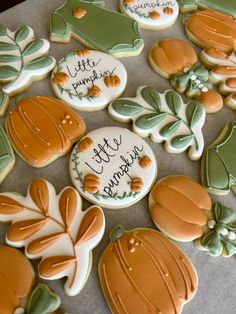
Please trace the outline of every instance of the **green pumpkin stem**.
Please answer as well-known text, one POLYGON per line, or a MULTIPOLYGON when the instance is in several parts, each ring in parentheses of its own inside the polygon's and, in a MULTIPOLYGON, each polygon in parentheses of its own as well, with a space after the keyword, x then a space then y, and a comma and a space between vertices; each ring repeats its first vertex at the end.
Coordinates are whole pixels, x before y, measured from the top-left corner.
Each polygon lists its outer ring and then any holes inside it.
POLYGON ((126 232, 126 230, 120 225, 118 225, 114 227, 111 231, 109 235, 110 241, 112 242, 116 242, 117 239, 123 236, 126 232))

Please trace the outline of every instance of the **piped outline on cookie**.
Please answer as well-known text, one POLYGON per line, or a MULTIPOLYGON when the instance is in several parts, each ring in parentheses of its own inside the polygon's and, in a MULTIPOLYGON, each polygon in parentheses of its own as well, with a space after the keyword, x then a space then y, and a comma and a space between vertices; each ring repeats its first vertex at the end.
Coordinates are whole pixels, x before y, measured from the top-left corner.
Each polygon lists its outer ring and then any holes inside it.
POLYGON ((0 193, 0 221, 5 222, 12 222, 6 235, 6 242, 10 245, 16 247, 25 247, 25 253, 28 258, 33 259, 42 259, 38 267, 38 271, 41 278, 49 280, 53 280, 67 277, 64 288, 66 293, 71 296, 78 294, 83 287, 87 279, 91 269, 91 254, 92 250, 102 239, 105 228, 105 218, 102 209, 97 206, 91 206, 86 211, 82 211, 82 201, 80 196, 76 190, 72 187, 65 187, 57 196, 53 186, 48 181, 41 179, 34 179, 29 186, 26 198, 16 193, 0 193))
POLYGON ((84 49, 69 54, 59 61, 52 74, 51 81, 54 92, 58 98, 62 100, 75 109, 85 111, 95 111, 103 109, 114 99, 121 95, 125 88, 127 80, 127 73, 122 63, 110 55, 102 52, 84 49))
POLYGON ((205 111, 199 102, 192 100, 188 104, 184 104, 179 94, 173 91, 167 91, 162 94, 152 87, 139 87, 135 98, 120 98, 111 103, 108 108, 108 113, 116 120, 127 123, 131 121, 133 123, 132 127, 134 132, 143 137, 150 136, 152 141, 158 143, 165 142, 165 148, 168 153, 180 153, 188 149, 188 155, 191 160, 198 160, 202 154, 204 146, 204 141, 202 133, 202 128, 204 124, 206 115, 205 111))

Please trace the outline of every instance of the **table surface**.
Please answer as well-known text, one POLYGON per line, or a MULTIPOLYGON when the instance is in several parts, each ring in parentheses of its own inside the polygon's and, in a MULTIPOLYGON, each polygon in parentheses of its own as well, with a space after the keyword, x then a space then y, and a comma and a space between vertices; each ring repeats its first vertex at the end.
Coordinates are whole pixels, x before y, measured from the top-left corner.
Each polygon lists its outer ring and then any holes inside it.
MULTIPOLYGON (((236 262, 235 257, 227 258, 214 258, 200 251, 191 243, 179 243, 195 266, 199 277, 199 285, 196 297, 183 308, 183 314, 236 314, 236 262)), ((147 197, 129 208, 116 210, 104 209, 106 220, 106 231, 103 239, 99 246, 93 250, 93 267, 89 278, 80 294, 74 297, 66 296, 63 289, 64 280, 50 281, 46 283, 60 295, 62 302, 62 310, 70 314, 107 314, 109 310, 103 297, 99 282, 97 268, 99 257, 108 243, 108 233, 116 224, 122 224, 125 228, 146 227, 155 228, 149 216, 148 209, 148 199, 147 197)), ((141 30, 145 45, 143 52, 139 56, 120 59, 125 66, 128 73, 128 82, 123 96, 134 97, 138 87, 144 85, 152 86, 162 92, 170 88, 168 81, 155 74, 150 67, 147 60, 149 50, 157 41, 167 38, 178 38, 187 40, 181 22, 182 14, 173 27, 160 31, 141 30)), ((0 186, 0 192, 13 191, 25 194, 29 183, 33 178, 45 178, 53 184, 58 192, 67 185, 71 185, 68 169, 69 153, 45 168, 37 169, 30 166, 17 156, 15 167, 0 186)), ((36 37, 48 38, 48 25, 50 12, 65 2, 62 0, 51 1, 45 0, 28 0, 0 14, 0 21, 13 31, 22 25, 28 25, 34 29, 36 37)), ((162 144, 155 144, 146 139, 153 149, 156 155, 159 167, 158 174, 158 179, 168 175, 178 174, 190 176, 199 181, 200 162, 194 162, 189 160, 186 153, 176 155, 165 153, 162 144)), ((205 144, 209 145, 218 135, 225 124, 234 120, 236 116, 235 112, 225 107, 218 113, 207 116, 203 132, 205 139, 205 144)), ((80 113, 85 120, 88 132, 103 126, 120 126, 129 128, 132 126, 113 121, 108 115, 105 109, 98 112, 80 113)), ((69 44, 51 43, 50 54, 59 60, 70 52, 78 49, 82 46, 72 38, 69 44)), ((19 97, 40 95, 53 96, 49 78, 40 81, 34 82, 29 89, 19 97)), ((235 208, 235 196, 231 192, 228 196, 212 197, 213 200, 219 200, 228 207, 235 208)), ((118 12, 118 0, 106 1, 106 7, 118 12)), ((4 244, 4 237, 8 226, 1 224, 0 231, 0 244, 4 244)), ((18 97, 12 99, 9 111, 17 102, 18 97)), ((90 204, 84 200, 83 209, 87 208, 90 204)), ((5 117, 0 119, 1 123, 5 124, 5 117)), ((33 265, 37 265, 36 260, 33 265)))

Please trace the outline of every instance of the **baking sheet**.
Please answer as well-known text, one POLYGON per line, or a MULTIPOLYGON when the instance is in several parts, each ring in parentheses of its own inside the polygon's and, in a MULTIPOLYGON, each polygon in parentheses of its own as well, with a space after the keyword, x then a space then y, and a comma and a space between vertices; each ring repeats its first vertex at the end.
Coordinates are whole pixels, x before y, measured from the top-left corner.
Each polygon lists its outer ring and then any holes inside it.
MULTIPOLYGON (((195 248, 192 243, 180 244, 197 269, 199 280, 199 285, 196 297, 183 308, 183 314, 236 314, 236 257, 226 258, 213 258, 195 248)), ((105 314, 110 312, 103 297, 98 278, 97 268, 99 257, 108 243, 109 232, 116 224, 122 224, 126 229, 144 226, 154 228, 148 212, 148 198, 146 197, 137 204, 125 209, 113 210, 105 209, 106 223, 106 231, 102 242, 93 252, 94 257, 92 270, 89 278, 80 294, 74 297, 66 296, 63 288, 64 280, 50 281, 45 282, 60 295, 62 302, 62 310, 70 314, 105 314)), ((181 21, 182 14, 175 24, 168 29, 160 31, 141 30, 145 43, 145 48, 139 56, 120 59, 125 66, 128 73, 128 82, 123 96, 134 97, 138 87, 144 85, 152 86, 163 92, 170 87, 168 81, 155 74, 150 67, 147 60, 149 50, 157 41, 167 38, 179 38, 187 41, 181 21)), ((68 169, 69 153, 67 156, 60 158, 47 167, 40 169, 33 168, 25 163, 22 159, 17 156, 15 167, 0 186, 0 192, 11 191, 26 194, 29 182, 34 178, 43 178, 51 182, 58 192, 67 185, 71 185, 68 169)), ((11 9, 0 14, 0 22, 13 31, 23 25, 28 25, 34 29, 36 37, 48 38, 48 31, 49 15, 54 9, 63 4, 64 0, 28 0, 11 9)), ((155 144, 146 139, 153 149, 156 155, 159 167, 158 174, 158 179, 168 175, 178 174, 187 175, 199 181, 200 162, 194 162, 189 160, 186 153, 176 155, 165 153, 162 144, 155 144)), ((208 115, 203 130, 206 145, 210 144, 218 135, 225 124, 235 120, 236 113, 225 106, 219 113, 208 115)), ((98 112, 80 113, 85 120, 88 132, 103 126, 118 126, 130 128, 132 126, 113 121, 108 115, 105 109, 98 112)), ((34 82, 29 89, 18 97, 11 99, 11 104, 7 114, 20 97, 29 97, 37 95, 54 96, 51 87, 49 78, 40 81, 34 82)), ((72 38, 69 44, 51 43, 50 53, 58 61, 68 53, 82 46, 72 38)), ((228 207, 236 208, 235 197, 232 192, 228 196, 212 197, 213 200, 218 200, 228 207)), ((106 0, 106 7, 118 11, 118 0, 106 0)), ((7 229, 6 225, 0 224, 0 244, 4 244, 5 233, 7 229)), ((87 208, 90 204, 84 200, 83 209, 87 208)), ((0 119, 1 124, 5 124, 5 117, 0 119)), ((35 267, 38 262, 34 262, 35 267)))

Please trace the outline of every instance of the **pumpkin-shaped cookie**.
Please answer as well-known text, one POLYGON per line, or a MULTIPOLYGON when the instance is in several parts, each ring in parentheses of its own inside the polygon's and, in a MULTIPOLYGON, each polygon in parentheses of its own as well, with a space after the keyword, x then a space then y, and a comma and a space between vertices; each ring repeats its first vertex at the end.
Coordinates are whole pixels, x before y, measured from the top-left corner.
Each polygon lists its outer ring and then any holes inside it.
POLYGON ((151 217, 157 228, 171 238, 181 241, 191 241, 203 236, 203 229, 208 223, 208 217, 207 210, 211 214, 212 203, 208 194, 202 186, 188 177, 184 176, 168 176, 157 182, 152 189, 149 196, 149 209, 151 217))
POLYGON ((12 314, 20 304, 20 300, 25 299, 30 294, 32 287, 34 283, 34 274, 33 269, 28 261, 20 251, 6 246, 0 246, 0 314, 12 314))
POLYGON ((35 96, 37 97, 27 98, 20 101, 10 114, 7 120, 6 127, 9 138, 15 150, 26 162, 35 167, 42 167, 47 165, 59 157, 67 153, 75 142, 82 136, 85 130, 85 125, 83 119, 65 104, 55 98, 49 97, 35 96))
POLYGON ((112 312, 117 314, 129 313, 142 314, 151 313, 176 314, 181 313, 184 304, 194 297, 197 287, 197 275, 193 266, 181 250, 173 243, 160 233, 154 230, 141 228, 125 231, 121 226, 117 226, 110 234, 111 242, 102 254, 99 264, 99 273, 101 285, 106 299, 112 312))

